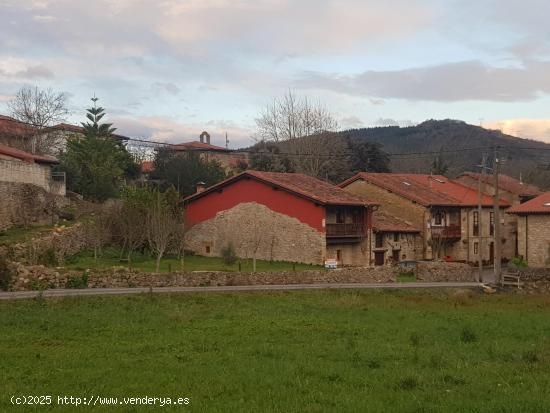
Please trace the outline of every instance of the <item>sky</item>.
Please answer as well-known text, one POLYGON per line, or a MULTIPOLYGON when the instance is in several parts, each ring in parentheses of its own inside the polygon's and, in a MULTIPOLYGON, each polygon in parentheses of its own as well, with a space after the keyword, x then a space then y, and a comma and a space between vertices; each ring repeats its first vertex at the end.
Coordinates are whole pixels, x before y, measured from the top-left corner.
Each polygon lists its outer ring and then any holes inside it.
POLYGON ((96 95, 119 133, 129 136, 168 142, 194 141, 203 130, 209 131, 214 144, 224 145, 226 131, 232 148, 250 146, 255 135, 255 118, 272 99, 291 91, 324 104, 337 118, 340 129, 396 124, 407 125, 430 119, 457 119, 523 137, 550 142, 550 5, 547 0, 285 0, 95 0, 0 0, 0 113, 8 114, 7 103, 20 87, 28 85, 67 93, 71 124, 82 121, 91 96, 96 95))

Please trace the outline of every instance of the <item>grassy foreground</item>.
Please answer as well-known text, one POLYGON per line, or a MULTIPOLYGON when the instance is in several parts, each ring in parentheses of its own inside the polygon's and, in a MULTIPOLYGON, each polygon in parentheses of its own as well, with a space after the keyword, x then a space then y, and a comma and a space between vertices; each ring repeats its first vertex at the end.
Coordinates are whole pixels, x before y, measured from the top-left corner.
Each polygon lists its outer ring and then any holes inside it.
POLYGON ((10 395, 96 395, 121 398, 125 396, 190 397, 189 406, 167 407, 110 406, 93 409, 99 411, 129 412, 140 411, 250 412, 550 412, 550 298, 513 295, 488 296, 426 291, 317 291, 261 294, 148 295, 123 297, 86 297, 66 299, 0 302, 0 411, 84 411, 90 407, 26 406, 17 409, 9 404, 10 395))
MULTIPOLYGON (((156 263, 154 258, 148 255, 136 253, 133 254, 131 264, 126 261, 120 262, 120 251, 116 249, 106 249, 99 258, 95 260, 92 252, 87 251, 68 258, 64 267, 83 270, 86 269, 107 268, 115 266, 130 266, 141 271, 148 272, 154 272, 156 269, 156 263)), ((192 255, 187 255, 184 260, 184 271, 239 271, 239 262, 229 265, 224 263, 222 259, 217 257, 208 257, 192 255)), ((318 269, 323 267, 312 265, 286 262, 268 261, 257 260, 256 265, 257 271, 282 271, 295 269, 298 270, 318 269)), ((160 272, 180 271, 181 267, 181 261, 176 257, 168 257, 161 259, 160 272)), ((252 271, 253 264, 251 259, 240 259, 241 271, 252 271)))

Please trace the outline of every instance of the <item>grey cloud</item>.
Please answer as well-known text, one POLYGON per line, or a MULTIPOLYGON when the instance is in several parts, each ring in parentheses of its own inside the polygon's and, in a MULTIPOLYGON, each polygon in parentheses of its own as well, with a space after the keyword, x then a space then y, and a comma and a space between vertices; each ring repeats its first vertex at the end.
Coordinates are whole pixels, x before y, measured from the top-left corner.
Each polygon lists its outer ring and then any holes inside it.
POLYGON ((37 66, 32 66, 25 69, 16 73, 15 72, 15 77, 25 78, 26 79, 49 78, 53 78, 54 74, 51 70, 46 67, 42 65, 35 65, 37 66))
POLYGON ((387 99, 402 99, 416 101, 435 101, 448 102, 470 100, 497 101, 511 102, 516 101, 531 101, 536 99, 542 94, 550 93, 550 62, 529 61, 522 67, 489 67, 478 61, 465 61, 434 66, 392 71, 368 71, 352 76, 345 76, 315 72, 307 72, 295 83, 300 87, 330 90, 350 95, 387 99))
POLYGON ((350 117, 345 117, 340 120, 340 122, 343 128, 358 128, 364 126, 364 122, 356 116, 348 116, 350 117))
POLYGON ((156 82, 151 85, 151 88, 153 91, 164 92, 174 95, 177 95, 180 91, 179 87, 173 83, 167 82, 156 82))

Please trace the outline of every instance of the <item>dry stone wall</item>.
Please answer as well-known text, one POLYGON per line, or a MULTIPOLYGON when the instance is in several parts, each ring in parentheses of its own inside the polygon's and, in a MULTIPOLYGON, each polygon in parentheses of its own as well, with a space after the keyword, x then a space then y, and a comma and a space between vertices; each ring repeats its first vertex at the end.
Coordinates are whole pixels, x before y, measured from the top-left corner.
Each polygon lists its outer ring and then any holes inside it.
POLYGON ((214 272, 208 271, 163 273, 159 274, 138 272, 123 268, 114 268, 102 270, 72 271, 63 271, 62 269, 48 268, 41 265, 29 266, 19 263, 10 263, 13 279, 10 290, 18 291, 42 288, 65 288, 76 280, 83 284, 82 287, 95 288, 140 287, 156 287, 183 286, 188 287, 246 285, 275 285, 298 284, 331 283, 383 283, 395 281, 395 269, 388 267, 364 268, 357 267, 333 270, 262 272, 251 273, 247 272, 214 272))
POLYGON ((220 212, 212 219, 196 224, 185 235, 186 248, 199 255, 212 256, 222 256, 222 249, 232 244, 238 257, 245 258, 254 258, 266 260, 297 262, 312 264, 320 264, 324 261, 326 249, 325 234, 318 231, 294 218, 275 212, 262 204, 253 203, 242 203, 228 210, 220 212))
POLYGON ((470 265, 461 263, 433 261, 422 261, 417 264, 415 272, 418 281, 431 282, 441 282, 448 281, 465 282, 476 281, 476 276, 474 270, 470 265))

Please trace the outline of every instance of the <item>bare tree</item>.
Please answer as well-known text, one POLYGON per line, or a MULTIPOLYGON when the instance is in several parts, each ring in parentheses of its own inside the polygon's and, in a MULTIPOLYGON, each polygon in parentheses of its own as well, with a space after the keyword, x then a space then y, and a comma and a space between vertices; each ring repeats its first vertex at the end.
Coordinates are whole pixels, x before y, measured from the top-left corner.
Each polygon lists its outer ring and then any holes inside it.
POLYGON ((319 102, 313 103, 307 98, 299 98, 290 91, 282 98, 276 98, 269 104, 265 108, 256 120, 258 131, 259 140, 279 142, 284 141, 288 141, 308 136, 337 130, 338 124, 327 108, 319 102))
POLYGON ((171 210, 161 198, 160 193, 157 193, 157 199, 151 206, 148 213, 146 226, 147 230, 147 237, 150 249, 156 257, 156 271, 158 274, 160 267, 160 262, 164 254, 174 238, 178 224, 171 210))
POLYGON ((260 114, 256 120, 258 140, 278 143, 281 151, 289 157, 293 170, 299 172, 325 179, 337 169, 341 168, 342 164, 341 159, 347 151, 347 141, 335 133, 338 128, 337 122, 327 108, 319 102, 312 102, 307 97, 299 98, 290 91, 285 96, 273 100, 260 114))
POLYGON ((60 92, 56 92, 51 89, 42 90, 37 87, 29 87, 27 86, 20 89, 12 100, 8 104, 11 116, 20 121, 27 123, 35 128, 30 144, 30 150, 34 153, 40 153, 51 154, 59 150, 63 135, 58 131, 49 130, 47 128, 64 121, 69 112, 67 106, 67 97, 65 93, 60 92))

